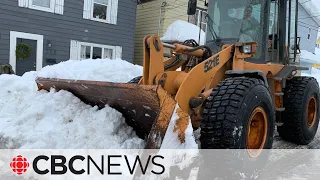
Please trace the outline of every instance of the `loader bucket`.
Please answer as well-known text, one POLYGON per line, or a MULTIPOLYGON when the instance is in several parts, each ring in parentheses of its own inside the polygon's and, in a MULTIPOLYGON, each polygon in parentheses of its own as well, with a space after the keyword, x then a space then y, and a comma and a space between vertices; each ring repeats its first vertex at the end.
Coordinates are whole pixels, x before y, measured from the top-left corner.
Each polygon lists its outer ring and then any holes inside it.
POLYGON ((51 87, 57 90, 64 90, 70 92, 85 103, 93 106, 97 106, 100 108, 104 108, 106 104, 122 113, 126 120, 126 123, 134 129, 139 137, 143 139, 148 138, 146 148, 149 149, 156 149, 160 148, 164 136, 175 108, 176 102, 161 86, 155 85, 145 85, 121 83, 116 83, 96 81, 73 80, 65 79, 37 78, 36 81, 39 90, 45 90, 50 91, 51 87))

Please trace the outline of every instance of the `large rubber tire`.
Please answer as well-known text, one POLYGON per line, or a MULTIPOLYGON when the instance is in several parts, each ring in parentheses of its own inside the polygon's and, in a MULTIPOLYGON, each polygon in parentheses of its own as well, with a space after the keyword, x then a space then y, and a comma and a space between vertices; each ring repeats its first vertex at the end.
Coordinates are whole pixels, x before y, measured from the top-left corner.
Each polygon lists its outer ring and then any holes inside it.
POLYGON ((314 138, 318 128, 319 122, 319 116, 320 112, 319 105, 319 96, 320 98, 319 89, 319 85, 316 79, 312 77, 295 77, 292 79, 287 81, 286 87, 284 93, 284 104, 285 110, 282 114, 283 125, 277 128, 280 137, 281 137, 285 140, 301 145, 305 145, 310 143, 314 138), (315 108, 315 118, 313 123, 308 127, 308 107, 309 101, 314 97, 316 107, 315 108))
POLYGON ((254 109, 259 106, 263 108, 267 114, 268 124, 268 128, 267 137, 264 149, 268 149, 272 148, 275 120, 275 112, 272 98, 268 89, 262 80, 244 77, 238 77, 234 78, 229 78, 221 82, 213 91, 207 100, 203 112, 203 119, 201 123, 201 135, 200 140, 202 149, 246 149, 246 137, 249 118, 254 109))
POLYGON ((132 83, 135 84, 139 83, 139 82, 142 77, 143 76, 138 76, 134 78, 129 81, 128 83, 132 83))
POLYGON ((251 114, 258 108, 262 108, 266 115, 267 122, 265 127, 267 127, 264 144, 262 149, 270 149, 272 148, 275 125, 275 113, 273 100, 269 91, 262 80, 253 78, 243 77, 227 78, 219 84, 217 86, 212 92, 205 103, 203 114, 203 119, 201 123, 201 132, 200 141, 202 149, 231 149, 231 151, 235 149, 242 149, 234 152, 242 154, 229 155, 227 151, 212 151, 211 157, 205 157, 204 163, 207 164, 204 166, 211 167, 205 173, 212 171, 214 176, 225 177, 226 179, 235 178, 240 178, 241 174, 244 174, 248 177, 255 176, 264 166, 269 156, 269 151, 262 151, 258 157, 250 158, 247 152, 247 138, 249 126, 249 122, 251 118, 251 114))

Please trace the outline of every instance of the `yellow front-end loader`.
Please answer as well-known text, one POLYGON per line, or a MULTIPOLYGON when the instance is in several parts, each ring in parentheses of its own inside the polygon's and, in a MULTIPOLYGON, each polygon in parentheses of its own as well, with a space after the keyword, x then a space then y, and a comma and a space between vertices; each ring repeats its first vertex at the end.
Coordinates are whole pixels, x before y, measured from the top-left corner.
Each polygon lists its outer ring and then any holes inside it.
MULTIPOLYGON (((121 112, 129 125, 133 127, 139 136, 147 141, 146 149, 160 148, 173 114, 177 114, 179 118, 176 123, 175 129, 181 142, 184 143, 184 134, 190 118, 194 129, 200 128, 200 135, 201 149, 246 149, 251 157, 257 157, 262 149, 268 149, 272 148, 275 127, 283 139, 299 144, 307 144, 311 142, 316 134, 319 122, 319 85, 315 78, 298 76, 296 72, 307 69, 299 66, 298 61, 299 44, 297 40, 297 14, 293 14, 299 5, 297 0, 280 0, 276 1, 256 0, 210 0, 208 6, 206 41, 205 45, 194 45, 195 40, 190 40, 183 43, 174 43, 162 42, 157 35, 146 36, 143 41, 144 52, 143 75, 127 83, 118 83, 61 79, 37 78, 38 90, 54 88, 58 90, 66 90, 72 93, 89 105, 98 105, 101 109, 107 104, 121 112), (164 48, 171 49, 172 54, 170 59, 164 59, 164 48)), ((196 1, 189 0, 188 15, 195 14, 196 1)))

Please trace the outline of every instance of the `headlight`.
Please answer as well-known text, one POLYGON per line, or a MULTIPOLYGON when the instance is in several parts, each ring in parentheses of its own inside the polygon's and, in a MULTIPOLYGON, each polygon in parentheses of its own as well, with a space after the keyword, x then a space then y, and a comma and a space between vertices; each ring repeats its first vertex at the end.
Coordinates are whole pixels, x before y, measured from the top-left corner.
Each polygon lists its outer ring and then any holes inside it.
POLYGON ((242 48, 242 53, 249 54, 252 52, 252 46, 250 45, 243 45, 242 48))
POLYGON ((239 48, 241 53, 248 54, 254 54, 256 51, 256 44, 242 44, 244 45, 240 46, 240 48, 239 48))

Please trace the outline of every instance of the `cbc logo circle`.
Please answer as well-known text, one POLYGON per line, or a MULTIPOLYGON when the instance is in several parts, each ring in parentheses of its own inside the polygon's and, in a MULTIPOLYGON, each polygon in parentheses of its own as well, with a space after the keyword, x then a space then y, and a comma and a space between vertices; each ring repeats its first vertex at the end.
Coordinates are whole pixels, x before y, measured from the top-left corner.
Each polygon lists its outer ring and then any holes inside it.
POLYGON ((25 172, 26 172, 29 166, 29 163, 26 158, 20 155, 16 156, 18 157, 13 158, 10 164, 10 166, 13 172, 14 172, 19 175, 20 175, 25 172))

